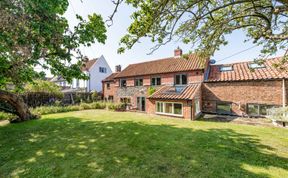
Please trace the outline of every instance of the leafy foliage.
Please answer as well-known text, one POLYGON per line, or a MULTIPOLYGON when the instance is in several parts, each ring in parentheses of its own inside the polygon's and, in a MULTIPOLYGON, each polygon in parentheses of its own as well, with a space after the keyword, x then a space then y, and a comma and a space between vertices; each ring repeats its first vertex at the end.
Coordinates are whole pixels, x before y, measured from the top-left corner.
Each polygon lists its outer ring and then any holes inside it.
POLYGON ((84 58, 79 49, 80 46, 89 46, 94 42, 104 43, 106 39, 106 28, 101 16, 96 14, 92 14, 88 16, 87 20, 77 14, 78 25, 70 29, 67 21, 63 16, 69 5, 68 0, 5 0, 0 1, 0 14, 1 12, 0 27, 0 89, 5 89, 8 84, 13 83, 17 89, 22 89, 24 83, 32 82, 36 78, 40 78, 44 76, 44 72, 38 72, 34 70, 36 66, 40 66, 51 71, 52 74, 63 76, 69 83, 74 78, 87 78, 80 70, 84 58), (77 61, 71 61, 75 59, 77 61))
POLYGON ((149 96, 153 94, 156 90, 154 87, 149 87, 148 90, 148 94, 149 96))
MULTIPOLYGON (((219 1, 215 0, 210 1, 196 0, 182 1, 184 0, 162 0, 158 1, 148 0, 125 0, 126 3, 133 6, 136 10, 131 16, 133 21, 128 29, 128 34, 121 39, 121 46, 117 52, 122 53, 127 49, 131 49, 141 38, 146 37, 150 38, 156 45, 152 48, 152 52, 167 43, 176 38, 188 44, 192 44, 192 47, 196 46, 196 51, 201 52, 202 56, 210 57, 222 45, 227 45, 226 35, 230 34, 235 30, 241 29, 245 31, 247 36, 247 40, 252 40, 255 44, 263 46, 262 57, 273 54, 279 49, 283 49, 287 50, 288 40, 288 2, 285 0, 226 0, 219 1)), ((282 63, 287 62, 288 51, 282 63)), ((124 0, 117 0, 115 4, 120 4, 124 0)))
POLYGON ((26 92, 41 92, 50 93, 58 97, 63 98, 64 94, 61 92, 61 88, 59 86, 52 82, 41 80, 37 80, 33 82, 33 83, 25 85, 25 87, 24 88, 26 92))

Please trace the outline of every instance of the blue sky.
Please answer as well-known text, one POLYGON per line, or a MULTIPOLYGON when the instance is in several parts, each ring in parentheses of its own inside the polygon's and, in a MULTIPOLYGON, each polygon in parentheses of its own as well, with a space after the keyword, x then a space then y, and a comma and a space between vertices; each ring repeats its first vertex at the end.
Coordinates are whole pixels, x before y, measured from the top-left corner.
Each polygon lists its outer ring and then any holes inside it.
MULTIPOLYGON (((113 71, 116 65, 121 64, 123 69, 130 64, 173 56, 174 49, 180 46, 184 53, 190 51, 192 45, 186 45, 180 42, 173 41, 157 50, 153 54, 149 55, 150 49, 154 44, 148 39, 143 39, 130 50, 128 50, 123 54, 117 54, 117 50, 119 47, 120 38, 126 33, 126 30, 131 22, 130 16, 134 9, 124 4, 122 4, 114 18, 114 25, 107 29, 107 40, 105 45, 97 43, 88 48, 81 48, 82 52, 90 58, 100 57, 103 54, 113 71)), ((234 56, 225 60, 222 59, 254 46, 251 42, 244 43, 245 38, 245 34, 240 30, 233 33, 227 37, 229 44, 220 48, 212 58, 219 62, 217 63, 228 63, 242 61, 252 60, 258 56, 260 51, 261 47, 255 47, 240 54, 234 56)), ((65 16, 68 20, 71 27, 76 25, 77 21, 75 17, 75 13, 85 17, 89 14, 96 13, 101 14, 105 21, 108 17, 108 16, 112 14, 114 6, 111 0, 83 0, 82 4, 80 0, 69 0, 70 4, 68 10, 65 14, 65 16)), ((276 54, 277 57, 285 53, 281 51, 276 54)))

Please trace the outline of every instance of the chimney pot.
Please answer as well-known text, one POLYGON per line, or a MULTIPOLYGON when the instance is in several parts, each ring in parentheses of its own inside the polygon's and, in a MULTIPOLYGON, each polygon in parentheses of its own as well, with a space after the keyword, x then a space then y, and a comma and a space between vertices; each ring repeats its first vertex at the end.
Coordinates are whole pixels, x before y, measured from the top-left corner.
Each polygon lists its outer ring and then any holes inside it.
POLYGON ((116 65, 115 68, 115 72, 121 72, 121 65, 116 65))
POLYGON ((178 48, 174 50, 174 57, 181 57, 182 55, 182 50, 178 45, 178 48))

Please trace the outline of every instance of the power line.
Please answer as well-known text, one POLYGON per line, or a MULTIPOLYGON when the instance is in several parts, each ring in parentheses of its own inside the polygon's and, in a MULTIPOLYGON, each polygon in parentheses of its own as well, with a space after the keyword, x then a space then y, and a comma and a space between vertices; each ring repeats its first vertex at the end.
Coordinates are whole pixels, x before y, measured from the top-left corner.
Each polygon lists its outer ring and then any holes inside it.
POLYGON ((241 51, 235 53, 222 59, 216 61, 218 62, 222 61, 237 55, 247 51, 254 48, 258 46, 259 45, 255 45, 251 47, 241 51))

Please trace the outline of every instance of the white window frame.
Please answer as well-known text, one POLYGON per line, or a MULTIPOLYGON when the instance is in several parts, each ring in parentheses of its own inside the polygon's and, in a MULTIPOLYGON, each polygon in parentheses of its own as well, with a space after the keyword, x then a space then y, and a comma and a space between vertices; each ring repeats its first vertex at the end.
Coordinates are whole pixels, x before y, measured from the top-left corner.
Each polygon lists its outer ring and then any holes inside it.
POLYGON ((156 101, 155 108, 156 108, 155 111, 156 114, 166 115, 173 116, 183 117, 183 103, 177 102, 164 102, 156 101), (182 107, 181 111, 181 114, 174 114, 174 104, 181 104, 181 109, 182 107), (172 103, 172 114, 170 113, 166 113, 165 110, 165 104, 168 103, 172 103), (163 103, 163 112, 157 112, 157 104, 159 103, 163 103))
POLYGON ((151 86, 161 86, 162 85, 161 81, 161 77, 159 76, 154 76, 156 77, 151 77, 151 86), (160 79, 160 85, 157 84, 157 79, 160 79), (153 85, 152 80, 155 79, 155 85, 153 85))
POLYGON ((174 85, 177 86, 186 86, 188 83, 188 75, 186 73, 182 73, 180 74, 176 74, 174 77, 174 85), (180 84, 176 84, 176 80, 177 76, 180 76, 180 84), (182 76, 186 76, 186 84, 183 84, 182 76))
POLYGON ((107 73, 107 71, 106 67, 99 67, 99 72, 102 73, 107 73))
POLYGON ((224 65, 220 67, 220 72, 224 72, 233 71, 233 65, 224 65))

